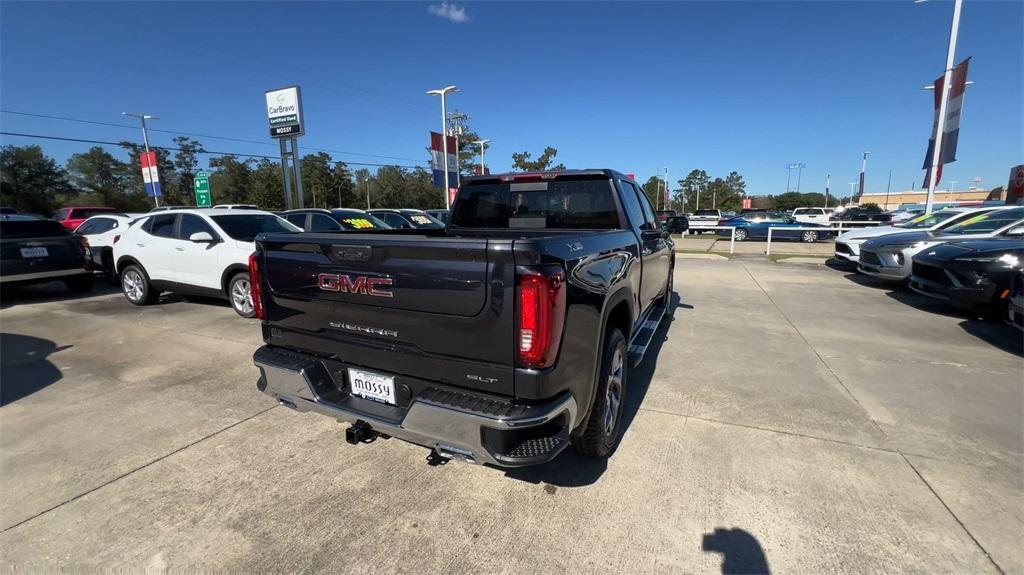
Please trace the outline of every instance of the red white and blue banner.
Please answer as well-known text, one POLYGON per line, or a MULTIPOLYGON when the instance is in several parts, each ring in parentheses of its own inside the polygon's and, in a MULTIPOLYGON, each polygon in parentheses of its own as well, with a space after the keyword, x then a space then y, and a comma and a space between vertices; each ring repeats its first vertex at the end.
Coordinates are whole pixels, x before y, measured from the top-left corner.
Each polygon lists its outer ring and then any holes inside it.
MULTIPOLYGON (((943 165, 956 161, 956 151, 959 133, 959 128, 967 77, 968 66, 970 57, 956 66, 951 73, 950 90, 946 110, 942 141, 936 178, 936 186, 941 178, 943 165)), ((924 188, 929 188, 930 170, 935 144, 935 137, 939 120, 939 110, 944 87, 944 77, 939 77, 934 83, 934 118, 932 132, 923 166, 927 172, 924 181, 924 188)))
MULTIPOLYGON (((433 183, 436 188, 444 188, 444 153, 442 137, 441 133, 431 132, 431 144, 430 148, 431 160, 431 164, 433 172, 433 183)), ((449 187, 454 187, 457 180, 457 161, 455 153, 456 147, 456 141, 454 136, 447 136, 448 163, 449 173, 448 177, 449 187)))
POLYGON ((161 197, 162 195, 158 172, 156 152, 154 151, 140 153, 140 161, 146 193, 148 197, 161 197))

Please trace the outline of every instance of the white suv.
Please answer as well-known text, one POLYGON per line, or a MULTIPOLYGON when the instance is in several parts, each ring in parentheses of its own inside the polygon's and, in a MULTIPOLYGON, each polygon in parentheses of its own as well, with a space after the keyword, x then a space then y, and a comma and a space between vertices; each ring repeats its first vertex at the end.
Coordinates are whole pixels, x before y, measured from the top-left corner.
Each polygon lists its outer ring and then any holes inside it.
POLYGON ((793 219, 800 223, 829 225, 832 210, 824 208, 803 207, 794 209, 792 215, 793 219))
POLYGON ((227 298, 236 312, 244 317, 253 317, 254 310, 250 293, 249 258, 255 250, 254 238, 262 232, 299 233, 300 229, 271 213, 257 210, 196 209, 159 212, 146 216, 122 233, 122 237, 114 246, 113 254, 124 295, 134 305, 146 305, 155 302, 162 291, 168 291, 227 298))

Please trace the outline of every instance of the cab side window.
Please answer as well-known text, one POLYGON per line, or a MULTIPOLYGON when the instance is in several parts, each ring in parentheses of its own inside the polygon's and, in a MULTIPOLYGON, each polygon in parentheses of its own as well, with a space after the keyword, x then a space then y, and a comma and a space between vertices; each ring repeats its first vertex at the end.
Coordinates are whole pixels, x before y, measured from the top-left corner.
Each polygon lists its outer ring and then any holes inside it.
POLYGON ((198 216, 190 214, 181 214, 181 219, 179 227, 178 239, 187 240, 195 233, 204 232, 208 233, 212 238, 217 238, 218 236, 207 222, 198 216))
POLYGON ((643 211, 645 223, 641 228, 645 230, 656 230, 660 228, 659 224, 657 220, 649 199, 641 190, 633 186, 633 187, 637 194, 643 211))
POLYGON ((174 238, 174 225, 177 214, 160 214, 151 218, 150 226, 147 230, 151 235, 159 237, 170 238, 174 238))
POLYGON ((289 214, 286 218, 289 222, 306 231, 306 220, 307 214, 303 213, 299 213, 295 214, 289 214))

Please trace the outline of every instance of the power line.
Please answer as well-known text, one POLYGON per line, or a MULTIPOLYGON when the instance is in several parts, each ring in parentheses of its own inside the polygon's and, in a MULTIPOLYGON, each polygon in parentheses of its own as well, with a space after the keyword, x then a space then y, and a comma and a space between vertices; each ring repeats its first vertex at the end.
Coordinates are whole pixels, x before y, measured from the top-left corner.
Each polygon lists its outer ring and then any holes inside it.
MULTIPOLYGON (((0 113, 55 120, 67 121, 88 124, 137 130, 139 126, 67 117, 9 110, 3 109, 0 113)), ((277 144, 268 142, 238 138, 160 129, 149 127, 149 131, 154 132, 195 137, 262 145, 277 146, 277 144)), ((353 152, 300 146, 299 149, 365 157, 399 160, 417 162, 415 159, 353 152)))
MULTIPOLYGON (((115 146, 121 146, 123 142, 114 142, 86 139, 21 133, 0 131, 0 135, 31 138, 97 144, 115 146)), ((234 156, 275 160, 280 158, 273 156, 232 152, 225 152, 206 150, 204 149, 194 152, 198 154, 225 156, 229 155, 234 156)), ((342 163, 349 165, 380 167, 387 167, 391 166, 396 167, 414 169, 423 166, 416 166, 393 164, 384 164, 342 161, 338 160, 342 163)), ((181 151, 181 148, 161 146, 151 146, 151 148, 167 151, 181 151)))

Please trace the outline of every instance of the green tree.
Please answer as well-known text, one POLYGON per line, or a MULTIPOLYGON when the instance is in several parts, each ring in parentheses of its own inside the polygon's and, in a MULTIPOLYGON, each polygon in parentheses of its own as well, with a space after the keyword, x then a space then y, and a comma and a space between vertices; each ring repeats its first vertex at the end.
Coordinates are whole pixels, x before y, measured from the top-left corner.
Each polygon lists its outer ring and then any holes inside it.
POLYGON ((803 195, 794 191, 790 191, 774 197, 773 208, 779 210, 785 211, 794 209, 805 205, 803 195))
POLYGON ((66 168, 69 178, 79 195, 77 201, 84 204, 95 204, 113 207, 127 211, 145 211, 150 205, 142 189, 130 185, 131 179, 127 171, 127 166, 101 147, 96 146, 83 153, 73 154, 67 161, 66 168))
POLYGON ((59 206, 60 197, 71 192, 71 187, 67 181, 65 172, 54 160, 43 153, 42 148, 36 145, 22 146, 7 145, 0 148, 0 205, 25 211, 49 215, 59 206))
POLYGON ((706 189, 710 179, 708 175, 704 170, 694 169, 685 177, 677 182, 681 188, 677 192, 677 203, 681 204, 681 210, 694 211, 697 206, 697 201, 698 194, 700 194, 701 204, 707 207, 710 205, 710 196, 708 196, 708 201, 704 201, 706 189))
POLYGON ((656 176, 650 176, 646 182, 642 186, 642 190, 650 202, 652 207, 657 210, 660 209, 663 202, 663 188, 664 184, 663 180, 656 176))
POLYGON ((319 152, 315 154, 307 154, 301 158, 301 166, 303 186, 304 205, 308 207, 318 207, 323 208, 331 206, 336 200, 334 181, 334 175, 331 169, 332 158, 327 152, 319 152))
POLYGON ((264 157, 257 162, 250 175, 250 194, 247 201, 263 209, 272 211, 283 210, 285 206, 280 164, 264 157))
POLYGON ((338 207, 355 207, 364 206, 365 198, 358 195, 353 179, 353 175, 345 163, 339 161, 334 164, 333 169, 333 185, 337 198, 338 207))
POLYGON ((214 204, 229 203, 246 203, 250 198, 251 158, 240 162, 237 157, 229 154, 216 158, 210 158, 210 167, 214 170, 210 177, 210 186, 212 199, 214 204))
POLYGON ((550 147, 546 147, 541 155, 534 160, 530 159, 532 155, 529 151, 525 151, 512 154, 513 164, 513 170, 522 171, 531 171, 564 170, 567 168, 562 164, 552 165, 557 154, 557 149, 550 147))
POLYGON ((173 166, 176 171, 175 178, 175 191, 182 196, 182 201, 177 205, 195 205, 194 196, 194 179, 199 166, 198 155, 205 152, 202 144, 185 136, 177 136, 172 139, 178 149, 173 156, 173 166))

